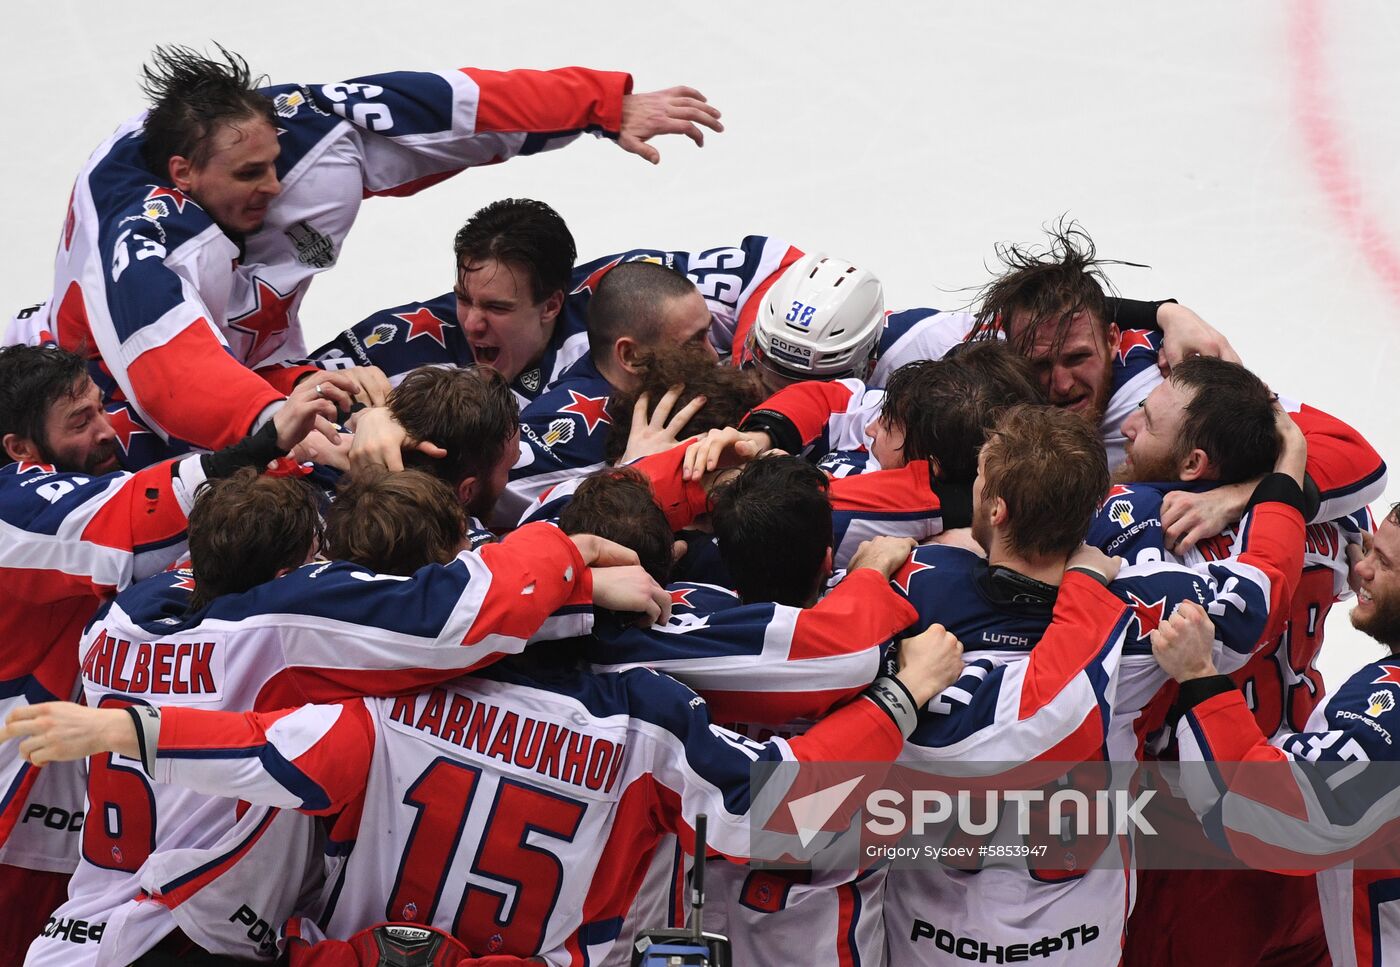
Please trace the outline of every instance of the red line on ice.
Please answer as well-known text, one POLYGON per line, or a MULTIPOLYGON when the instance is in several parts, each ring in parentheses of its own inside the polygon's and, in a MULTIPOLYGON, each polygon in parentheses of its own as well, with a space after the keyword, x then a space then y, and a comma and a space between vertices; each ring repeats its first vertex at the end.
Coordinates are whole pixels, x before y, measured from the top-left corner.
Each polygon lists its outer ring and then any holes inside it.
POLYGON ((1347 234, 1359 247, 1367 263, 1380 278, 1396 303, 1400 305, 1400 258, 1377 218, 1369 211, 1360 185, 1348 163, 1340 133, 1334 123, 1324 52, 1325 10, 1327 5, 1321 0, 1296 0, 1293 6, 1289 45, 1295 66, 1294 83, 1294 114, 1303 136, 1309 160, 1335 215, 1341 222, 1347 234))

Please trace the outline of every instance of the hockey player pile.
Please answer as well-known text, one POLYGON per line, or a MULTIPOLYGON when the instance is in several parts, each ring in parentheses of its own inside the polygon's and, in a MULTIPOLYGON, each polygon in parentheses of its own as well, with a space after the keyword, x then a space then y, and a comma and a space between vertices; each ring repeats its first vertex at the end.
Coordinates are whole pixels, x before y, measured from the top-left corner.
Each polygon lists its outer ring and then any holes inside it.
POLYGON ((397 72, 339 83, 259 87, 239 56, 157 48, 144 73, 151 109, 122 124, 82 167, 61 225, 51 297, 10 322, 0 354, 0 634, 0 898, 0 962, 7 964, 629 964, 639 930, 683 922, 695 817, 709 816, 709 929, 729 936, 735 965, 1400 963, 1400 872, 1351 869, 1344 860, 1391 833, 1400 808, 1365 772, 1400 757, 1400 518, 1368 515, 1387 482, 1384 461, 1359 433, 1245 369, 1224 336, 1182 305, 1112 296, 1088 235, 1061 223, 1044 246, 1008 246, 971 312, 889 306, 870 269, 761 235, 698 253, 643 248, 579 261, 568 226, 546 202, 506 198, 466 212, 442 296, 376 311, 311 352, 297 313, 312 279, 335 265, 364 198, 424 191, 463 169, 562 146, 590 131, 656 163, 654 137, 720 131, 719 113, 689 87, 634 95, 630 75, 592 70, 397 72), (1218 782, 1184 791, 1213 840, 1247 859, 1262 834, 1234 821, 1269 809, 1292 872, 1094 869, 1091 857, 1048 869, 866 866, 843 876, 750 867, 751 766, 764 762, 1127 762, 1159 754, 1187 761, 1298 763, 1276 784, 1218 782), (1314 664, 1329 608, 1355 592, 1351 621, 1388 651, 1327 696, 1314 664))

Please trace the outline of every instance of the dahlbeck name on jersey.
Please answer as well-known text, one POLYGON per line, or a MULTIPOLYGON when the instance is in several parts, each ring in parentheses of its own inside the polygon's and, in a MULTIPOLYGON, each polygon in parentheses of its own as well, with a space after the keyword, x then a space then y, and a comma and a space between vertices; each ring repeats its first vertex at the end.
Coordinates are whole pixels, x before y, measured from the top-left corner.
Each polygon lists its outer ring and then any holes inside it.
POLYGON ((178 695, 208 695, 211 701, 221 699, 224 664, 223 650, 214 642, 133 642, 108 635, 103 629, 91 647, 82 665, 83 677, 94 685, 113 688, 127 694, 178 695))

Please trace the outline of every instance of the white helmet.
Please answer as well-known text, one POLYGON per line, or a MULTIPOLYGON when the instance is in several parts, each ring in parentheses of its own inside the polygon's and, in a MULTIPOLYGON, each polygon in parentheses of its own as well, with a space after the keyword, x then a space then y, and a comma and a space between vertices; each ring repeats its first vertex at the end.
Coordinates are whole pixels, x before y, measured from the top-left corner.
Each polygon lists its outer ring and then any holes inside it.
POLYGON ((810 253, 785 270, 767 292, 748 336, 746 347, 748 359, 791 379, 865 378, 884 323, 883 292, 879 280, 870 272, 841 259, 810 253))

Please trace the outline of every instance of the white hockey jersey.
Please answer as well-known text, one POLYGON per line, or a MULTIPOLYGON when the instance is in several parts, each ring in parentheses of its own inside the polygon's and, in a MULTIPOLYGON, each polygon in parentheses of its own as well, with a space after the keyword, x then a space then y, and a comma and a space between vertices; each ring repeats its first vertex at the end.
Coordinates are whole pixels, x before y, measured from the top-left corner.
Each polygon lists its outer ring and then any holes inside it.
POLYGON ((611 946, 659 837, 670 830, 689 845, 697 813, 708 814, 710 848, 736 859, 749 853, 750 767, 757 761, 889 761, 898 749, 900 734, 887 715, 865 699, 857 700, 793 740, 755 742, 711 724, 703 699, 673 680, 644 669, 602 676, 523 658, 411 697, 302 708, 264 716, 197 715, 180 708, 163 711, 153 776, 158 780, 318 812, 341 811, 332 847, 347 858, 331 877, 320 917, 328 937, 344 938, 386 918, 430 923, 454 934, 478 954, 543 955, 551 965, 596 963, 611 946))
MULTIPOLYGON (((134 581, 155 574, 174 563, 184 553, 187 516, 205 473, 197 456, 128 474, 90 475, 58 472, 51 466, 17 461, 0 468, 0 578, 5 592, 0 604, 0 637, 6 642, 0 662, 0 720, 19 705, 75 697, 78 675, 77 643, 83 627, 102 603, 134 581)), ((60 763, 38 769, 20 759, 17 740, 0 745, 0 863, 53 872, 70 872, 77 861, 79 832, 83 821, 85 770, 82 763, 60 763)))
POLYGON ((92 154, 76 181, 59 241, 47 328, 62 346, 103 364, 93 374, 108 397, 131 402, 144 426, 166 440, 213 449, 237 441, 309 368, 277 365, 307 355, 296 313, 313 276, 335 264, 364 197, 413 194, 464 169, 564 145, 583 130, 617 131, 623 94, 631 87, 629 75, 583 70, 497 72, 469 69, 441 72, 394 72, 323 85, 283 85, 262 89, 276 110, 281 152, 276 164, 283 192, 269 204, 266 223, 240 243, 229 237, 192 198, 147 169, 141 156, 143 114, 124 123, 92 154))
MULTIPOLYGON (((538 524, 477 552, 464 552, 448 565, 425 567, 410 578, 376 574, 346 562, 311 564, 241 594, 220 597, 202 611, 186 612, 192 576, 179 570, 138 584, 116 598, 87 628, 80 648, 85 699, 92 706, 140 703, 242 711, 360 695, 408 692, 519 651, 530 637, 564 638, 591 628, 591 579, 573 543, 554 527, 538 524)), ((29 964, 128 964, 177 926, 206 951, 268 959, 276 954, 276 936, 265 924, 280 925, 321 870, 314 827, 306 817, 169 787, 151 787, 127 759, 108 755, 91 760, 81 858, 66 902, 30 950, 29 964), (269 866, 284 870, 286 876, 266 876, 269 866)))

